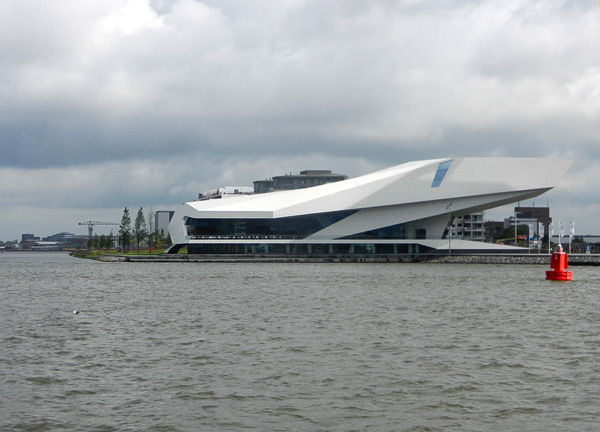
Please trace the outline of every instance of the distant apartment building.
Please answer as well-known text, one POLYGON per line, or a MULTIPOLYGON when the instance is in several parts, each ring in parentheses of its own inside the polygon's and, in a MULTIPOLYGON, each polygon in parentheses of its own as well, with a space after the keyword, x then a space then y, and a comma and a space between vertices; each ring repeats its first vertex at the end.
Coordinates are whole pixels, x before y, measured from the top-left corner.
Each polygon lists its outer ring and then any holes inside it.
POLYGON ((253 181, 255 194, 279 191, 301 189, 349 179, 346 175, 332 173, 332 170, 303 170, 299 175, 287 174, 280 176, 275 176, 270 179, 253 181))
POLYGON ((480 241, 484 241, 485 237, 484 220, 483 222, 484 215, 483 211, 482 212, 474 213, 455 218, 453 222, 453 236, 456 237, 467 240, 480 241))
POLYGON ((154 228, 155 226, 155 233, 160 234, 161 232, 167 235, 168 233, 168 226, 175 211, 156 211, 154 215, 155 219, 154 228))
POLYGON ((33 246, 38 242, 40 241, 40 237, 36 237, 34 234, 30 234, 28 233, 26 234, 22 234, 22 238, 19 246, 21 250, 33 250, 33 246))
POLYGON ((33 234, 22 234, 22 237, 21 242, 34 241, 39 241, 41 237, 37 237, 33 234))
POLYGON ((200 200, 219 199, 237 196, 242 195, 251 195, 255 193, 254 188, 247 186, 226 186, 199 193, 198 198, 200 200))
MULTIPOLYGON (((539 222, 543 223, 545 230, 544 238, 548 238, 548 228, 553 219, 550 216, 550 209, 547 207, 528 207, 516 206, 514 210, 513 214, 502 221, 488 221, 484 222, 485 234, 486 241, 491 241, 495 238, 500 238, 507 229, 522 225, 532 225, 533 233, 537 236, 539 233, 539 222)), ((515 234, 511 234, 509 238, 513 238, 515 234)))
POLYGON ((538 233, 538 223, 540 222, 544 224, 545 229, 545 236, 547 236, 549 224, 552 222, 548 207, 519 207, 514 208, 514 215, 504 219, 504 225, 505 229, 512 227, 522 225, 532 225, 533 231, 537 236, 538 233))
MULTIPOLYGON (((542 222, 547 229, 552 220, 550 216, 550 209, 547 207, 524 207, 518 206, 514 208, 517 219, 518 224, 520 220, 527 219, 532 219, 538 222, 542 222)), ((537 233, 537 226, 536 231, 537 233)))

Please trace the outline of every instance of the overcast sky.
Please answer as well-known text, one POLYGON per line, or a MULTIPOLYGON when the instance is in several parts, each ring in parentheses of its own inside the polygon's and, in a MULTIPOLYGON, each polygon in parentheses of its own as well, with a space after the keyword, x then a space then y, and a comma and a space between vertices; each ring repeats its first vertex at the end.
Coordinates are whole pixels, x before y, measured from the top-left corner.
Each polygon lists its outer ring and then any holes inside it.
MULTIPOLYGON (((535 206, 549 203, 554 220, 575 221, 577 234, 600 233, 600 48, 600 12, 598 2, 578 0, 326 0, 2 0, 0 10, 0 240, 20 239, 23 232, 44 236, 63 231, 86 235, 88 229, 77 222, 92 220, 120 222, 125 205, 135 214, 139 208, 174 209, 204 190, 227 185, 252 185, 253 180, 309 169, 329 169, 352 177, 413 160, 460 156, 561 157, 577 159, 557 189, 536 199, 535 206)), ((109 233, 111 227, 96 227, 99 234, 109 233)), ((507 217, 505 209, 489 216, 507 217)))

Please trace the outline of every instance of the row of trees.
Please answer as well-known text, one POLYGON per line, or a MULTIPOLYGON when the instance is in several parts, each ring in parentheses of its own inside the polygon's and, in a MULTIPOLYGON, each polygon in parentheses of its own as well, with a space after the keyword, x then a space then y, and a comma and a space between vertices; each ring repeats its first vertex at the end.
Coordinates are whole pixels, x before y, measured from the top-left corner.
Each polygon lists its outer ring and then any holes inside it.
POLYGON ((169 240, 165 236, 165 232, 155 233, 154 224, 154 213, 152 207, 148 213, 148 222, 144 216, 143 207, 139 209, 132 227, 132 220, 128 208, 125 206, 119 229, 119 249, 129 250, 132 244, 136 246, 139 253, 141 246, 146 245, 150 248, 161 248, 168 244, 169 240))
POLYGON ((112 230, 109 236, 104 235, 100 235, 102 236, 95 235, 94 238, 88 241, 88 249, 113 249, 113 235, 112 230))

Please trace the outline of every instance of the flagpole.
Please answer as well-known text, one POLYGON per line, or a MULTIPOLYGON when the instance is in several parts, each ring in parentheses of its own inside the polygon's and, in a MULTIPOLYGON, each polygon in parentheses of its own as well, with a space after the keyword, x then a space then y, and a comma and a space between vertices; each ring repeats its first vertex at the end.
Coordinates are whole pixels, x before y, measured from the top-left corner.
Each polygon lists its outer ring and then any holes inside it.
POLYGON ((446 208, 448 212, 449 219, 448 226, 448 233, 449 247, 448 254, 450 255, 452 254, 451 249, 452 228, 452 217, 451 208, 453 204, 453 203, 452 199, 447 206, 446 207, 446 208))
POLYGON ((541 250, 543 242, 544 234, 544 225, 542 222, 538 222, 538 232, 539 240, 538 253, 541 254, 541 250))
POLYGON ((571 236, 569 236, 569 254, 571 254, 571 236))
POLYGON ((563 248, 562 247, 562 236, 564 235, 565 227, 563 222, 561 221, 559 221, 559 247, 563 248))
POLYGON ((569 255, 571 252, 571 241, 575 233, 575 222, 571 221, 570 220, 569 245, 569 255))
POLYGON ((514 210, 514 214, 515 232, 515 246, 518 246, 517 241, 518 236, 517 233, 518 226, 517 219, 517 215, 516 206, 514 210))

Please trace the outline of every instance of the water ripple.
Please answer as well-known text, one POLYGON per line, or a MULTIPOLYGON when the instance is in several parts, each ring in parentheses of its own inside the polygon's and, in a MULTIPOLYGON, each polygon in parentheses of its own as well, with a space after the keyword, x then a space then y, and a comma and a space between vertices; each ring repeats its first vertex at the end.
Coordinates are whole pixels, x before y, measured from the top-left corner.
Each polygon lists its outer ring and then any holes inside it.
POLYGON ((62 254, 2 254, 0 264, 5 269, 0 302, 0 430, 183 431, 207 430, 362 431, 596 430, 600 412, 600 361, 600 287, 595 268, 577 268, 577 280, 569 284, 547 284, 540 266, 524 266, 507 273, 505 267, 408 264, 398 265, 302 264, 197 265, 102 263, 74 259, 62 254))

